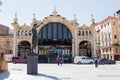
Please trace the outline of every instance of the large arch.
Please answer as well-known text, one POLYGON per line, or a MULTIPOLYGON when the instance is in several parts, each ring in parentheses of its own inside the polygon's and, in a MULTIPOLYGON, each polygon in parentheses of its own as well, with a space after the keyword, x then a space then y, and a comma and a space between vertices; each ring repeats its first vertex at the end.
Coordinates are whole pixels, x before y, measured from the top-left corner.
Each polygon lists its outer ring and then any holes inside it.
POLYGON ((91 48, 92 46, 90 42, 88 41, 81 41, 79 44, 79 56, 85 56, 93 58, 92 57, 92 52, 91 48))
POLYGON ((66 18, 59 15, 55 16, 57 15, 51 15, 47 17, 46 17, 41 21, 40 21, 37 23, 41 25, 37 28, 37 32, 38 32, 46 25, 50 23, 55 23, 53 22, 64 24, 70 31, 73 38, 74 36, 74 29, 76 28, 73 28, 78 26, 77 22, 74 26, 73 26, 71 22, 69 22, 66 18), (76 25, 76 26, 75 27, 75 25, 76 25))
POLYGON ((31 46, 30 42, 26 41, 22 41, 18 43, 18 55, 16 56, 20 56, 26 58, 27 56, 27 54, 29 54, 31 50, 31 46))
POLYGON ((72 60, 72 36, 71 32, 65 25, 58 22, 52 22, 50 23, 49 23, 45 25, 43 26, 45 27, 42 27, 38 34, 38 47, 39 55, 43 55, 42 56, 44 55, 48 57, 49 58, 48 62, 54 62, 56 57, 59 56, 61 56, 63 58, 64 62, 71 62, 72 60))

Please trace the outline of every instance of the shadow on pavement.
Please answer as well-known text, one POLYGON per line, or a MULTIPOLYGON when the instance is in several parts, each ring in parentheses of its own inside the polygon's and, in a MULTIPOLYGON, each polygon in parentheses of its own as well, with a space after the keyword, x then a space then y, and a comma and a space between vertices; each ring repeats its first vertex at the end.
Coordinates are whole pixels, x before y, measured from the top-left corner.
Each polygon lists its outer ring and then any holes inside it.
POLYGON ((47 75, 45 74, 39 73, 35 75, 31 75, 33 76, 36 76, 43 77, 55 80, 61 80, 61 79, 54 76, 47 75))
POLYGON ((0 73, 0 80, 4 80, 4 79, 9 77, 10 76, 10 72, 9 71, 5 71, 7 72, 0 73))

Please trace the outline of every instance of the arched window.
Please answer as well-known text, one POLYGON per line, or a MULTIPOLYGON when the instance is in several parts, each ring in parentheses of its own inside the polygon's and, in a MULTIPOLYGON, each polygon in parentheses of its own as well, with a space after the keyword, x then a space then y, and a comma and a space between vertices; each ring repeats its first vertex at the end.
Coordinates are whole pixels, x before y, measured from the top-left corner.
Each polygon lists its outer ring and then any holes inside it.
POLYGON ((47 39, 56 40, 60 39, 67 40, 72 38, 72 37, 71 33, 67 27, 63 24, 59 23, 50 23, 46 25, 40 30, 40 31, 38 35, 39 40, 40 39, 47 40, 45 39, 49 40, 47 39))
POLYGON ((82 31, 82 36, 84 36, 84 31, 82 31))
POLYGON ((81 31, 79 31, 78 34, 78 36, 81 36, 81 31))
POLYGON ((31 31, 29 31, 29 35, 31 35, 31 31))
POLYGON ((25 31, 25 36, 29 35, 28 34, 28 31, 25 31))
POLYGON ((24 36, 24 31, 23 32, 22 30, 21 35, 24 36))
POLYGON ((86 31, 86 36, 88 36, 88 31, 86 31))
POLYGON ((21 35, 19 30, 18 32, 18 36, 20 36, 21 35))
POLYGON ((91 36, 91 31, 89 31, 89 35, 91 36))

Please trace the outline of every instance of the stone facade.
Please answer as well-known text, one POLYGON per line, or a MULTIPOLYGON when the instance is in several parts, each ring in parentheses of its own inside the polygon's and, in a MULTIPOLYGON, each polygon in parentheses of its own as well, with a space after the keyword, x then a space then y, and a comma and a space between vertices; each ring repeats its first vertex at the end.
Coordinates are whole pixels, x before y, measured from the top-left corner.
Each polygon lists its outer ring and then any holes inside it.
MULTIPOLYGON (((88 41, 90 45, 89 47, 91 55, 91 57, 95 57, 96 55, 96 41, 95 43, 96 36, 95 38, 96 34, 95 29, 96 23, 95 25, 94 20, 92 16, 91 25, 89 26, 85 26, 87 25, 80 26, 77 22, 76 16, 75 15, 73 20, 70 20, 70 21, 63 17, 59 15, 58 14, 56 10, 54 10, 52 14, 52 15, 46 17, 42 20, 37 20, 35 17, 35 13, 33 16, 33 24, 32 22, 30 26, 29 24, 29 26, 25 24, 21 26, 19 25, 18 20, 16 14, 15 17, 14 22, 12 23, 14 30, 14 41, 13 52, 14 56, 18 56, 18 45, 21 43, 19 42, 26 41, 31 44, 30 45, 31 47, 32 43, 32 35, 31 30, 34 23, 40 24, 39 25, 39 27, 37 27, 37 32, 38 34, 40 30, 46 25, 50 23, 60 23, 65 25, 70 31, 72 35, 72 57, 77 56, 80 54, 80 48, 83 49, 80 47, 80 43, 82 45, 85 43, 83 42, 88 43, 88 41)), ((36 47, 36 52, 38 51, 38 47, 36 47)))
POLYGON ((12 54, 13 42, 13 35, 9 33, 9 30, 11 30, 7 27, 3 25, 0 25, 0 52, 2 52, 6 54, 12 54))
POLYGON ((9 28, 5 26, 0 24, 0 35, 4 35, 9 34, 9 28))

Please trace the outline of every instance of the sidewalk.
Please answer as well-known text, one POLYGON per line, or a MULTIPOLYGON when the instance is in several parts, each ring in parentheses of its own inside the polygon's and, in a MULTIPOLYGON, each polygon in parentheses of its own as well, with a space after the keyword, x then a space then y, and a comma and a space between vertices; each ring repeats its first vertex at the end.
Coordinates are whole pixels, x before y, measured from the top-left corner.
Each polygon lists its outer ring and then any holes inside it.
POLYGON ((120 61, 116 61, 116 64, 120 64, 120 61))
POLYGON ((26 66, 27 68, 26 64, 15 64, 9 63, 9 71, 4 73, 0 74, 0 80, 120 80, 120 64, 114 65, 99 65, 96 69, 94 65, 84 65, 68 64, 64 64, 61 66, 56 65, 58 64, 38 64, 38 74, 36 75, 27 75, 27 71, 25 70, 27 70, 26 66))

